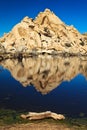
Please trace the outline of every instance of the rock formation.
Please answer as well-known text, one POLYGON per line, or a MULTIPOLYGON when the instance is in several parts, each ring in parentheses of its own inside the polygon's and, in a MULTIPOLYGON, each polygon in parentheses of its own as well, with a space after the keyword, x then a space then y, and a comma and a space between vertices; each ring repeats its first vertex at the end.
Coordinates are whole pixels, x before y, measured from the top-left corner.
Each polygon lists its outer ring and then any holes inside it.
POLYGON ((85 33, 83 34, 84 38, 84 39, 87 45, 87 33, 85 33))
POLYGON ((3 67, 9 70, 12 76, 24 86, 24 87, 31 86, 33 85, 36 89, 38 91, 42 93, 42 94, 46 94, 53 90, 54 89, 58 86, 64 81, 69 81, 79 74, 83 74, 87 79, 87 59, 83 59, 85 58, 83 56, 82 59, 77 57, 72 57, 74 58, 69 57, 65 58, 61 57, 53 57, 49 55, 47 57, 47 55, 45 56, 31 57, 26 59, 24 58, 20 61, 17 59, 8 59, 1 62, 0 63, 3 67))
POLYGON ((20 53, 36 53, 34 54, 49 53, 54 54, 54 53, 58 54, 60 53, 77 54, 86 55, 87 53, 87 44, 84 39, 84 36, 79 33, 73 26, 69 26, 64 23, 52 12, 48 9, 44 10, 46 11, 40 13, 34 20, 28 17, 25 17, 20 23, 13 27, 13 28, 10 33, 4 34, 5 35, 1 38, 0 39, 0 52, 11 53, 11 54, 20 53))

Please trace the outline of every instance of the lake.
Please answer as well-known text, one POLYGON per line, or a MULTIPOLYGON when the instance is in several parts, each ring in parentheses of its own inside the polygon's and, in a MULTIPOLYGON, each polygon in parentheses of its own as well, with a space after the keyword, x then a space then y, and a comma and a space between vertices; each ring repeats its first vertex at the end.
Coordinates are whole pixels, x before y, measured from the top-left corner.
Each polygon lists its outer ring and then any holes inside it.
POLYGON ((0 109, 10 109, 20 111, 18 110, 30 112, 31 111, 37 112, 48 111, 52 111, 58 113, 64 114, 67 116, 71 116, 78 117, 83 116, 87 117, 87 59, 83 57, 65 57, 55 56, 45 55, 43 56, 33 57, 18 59, 10 59, 4 60, 0 62, 0 109))

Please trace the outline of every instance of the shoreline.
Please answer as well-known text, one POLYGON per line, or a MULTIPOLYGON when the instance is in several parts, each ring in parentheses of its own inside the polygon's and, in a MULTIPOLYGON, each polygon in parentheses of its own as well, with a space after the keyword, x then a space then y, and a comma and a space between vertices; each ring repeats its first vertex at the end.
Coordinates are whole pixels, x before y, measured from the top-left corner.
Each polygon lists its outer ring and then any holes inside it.
POLYGON ((44 52, 35 52, 37 53, 33 52, 25 53, 20 52, 14 53, 0 53, 0 61, 7 59, 18 59, 16 58, 20 59, 25 58, 34 57, 37 56, 35 57, 42 55, 43 56, 47 55, 54 56, 69 57, 86 57, 87 55, 87 54, 73 53, 69 53, 65 52, 59 53, 55 51, 56 52, 52 53, 48 52, 49 53, 42 51, 44 52))
POLYGON ((25 124, 21 124, 9 125, 0 127, 0 130, 6 130, 4 129, 9 130, 45 130, 43 129, 50 130, 73 130, 75 129, 70 126, 63 124, 59 123, 55 123, 44 121, 45 122, 40 121, 36 123, 37 122, 34 122, 25 124))
POLYGON ((24 129, 29 130, 45 130, 43 129, 50 130, 86 130, 87 129, 87 125, 86 122, 81 124, 81 121, 79 124, 79 120, 74 120, 76 119, 71 120, 70 118, 70 120, 62 121, 56 121, 52 119, 43 119, 45 120, 31 121, 30 121, 22 123, 18 123, 8 124, 0 125, 0 130, 26 130, 24 129))
POLYGON ((12 110, 6 110, 2 109, 1 111, 0 109, 0 130, 26 130, 24 129, 29 130, 45 130, 43 129, 50 130, 86 130, 87 128, 87 117, 84 117, 84 115, 82 115, 77 118, 73 117, 75 118, 71 117, 66 117, 66 119, 64 120, 55 120, 50 118, 37 120, 33 120, 33 121, 26 119, 26 120, 21 118, 20 115, 25 112, 19 112, 12 110))

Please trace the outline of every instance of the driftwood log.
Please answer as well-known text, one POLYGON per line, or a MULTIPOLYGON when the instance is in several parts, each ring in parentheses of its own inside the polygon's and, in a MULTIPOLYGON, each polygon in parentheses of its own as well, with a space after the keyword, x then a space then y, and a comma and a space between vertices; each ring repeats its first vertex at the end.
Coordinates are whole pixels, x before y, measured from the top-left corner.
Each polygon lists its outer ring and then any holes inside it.
POLYGON ((22 114, 21 117, 21 118, 26 119, 33 120, 37 120, 47 118, 52 118, 56 120, 58 120, 65 119, 65 118, 62 114, 58 114, 50 111, 48 111, 39 113, 34 112, 30 112, 26 115, 22 114))

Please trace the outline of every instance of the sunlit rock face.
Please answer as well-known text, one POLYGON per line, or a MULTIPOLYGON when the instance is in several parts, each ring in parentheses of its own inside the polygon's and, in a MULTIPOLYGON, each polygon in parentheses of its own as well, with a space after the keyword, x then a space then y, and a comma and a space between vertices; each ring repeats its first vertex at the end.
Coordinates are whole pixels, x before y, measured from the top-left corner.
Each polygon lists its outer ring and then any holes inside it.
POLYGON ((6 52, 12 52, 10 53, 21 52, 28 52, 26 53, 32 52, 34 51, 40 53, 38 52, 44 51, 48 53, 48 52, 53 53, 54 51, 58 51, 56 52, 60 53, 64 52, 77 54, 79 53, 82 54, 86 54, 87 52, 87 45, 85 41, 84 40, 84 36, 79 33, 73 26, 69 26, 67 25, 63 22, 52 12, 48 9, 47 9, 43 12, 39 13, 39 14, 34 20, 28 17, 25 17, 21 22, 14 26, 12 30, 7 34, 6 34, 1 38, 0 39, 0 44, 2 45, 6 52))
POLYGON ((87 32, 83 34, 84 39, 86 44, 87 44, 87 32))
POLYGON ((82 59, 77 57, 69 58, 71 57, 66 58, 60 57, 53 57, 49 56, 45 55, 47 56, 42 56, 36 57, 25 59, 24 58, 20 61, 12 59, 8 59, 1 62, 0 63, 2 66, 10 71, 11 75, 25 87, 30 85, 34 85, 34 86, 38 92, 39 90, 42 94, 46 94, 48 93, 58 86, 64 81, 69 81, 79 74, 81 73, 82 74, 87 77, 87 61, 86 59, 82 59))

